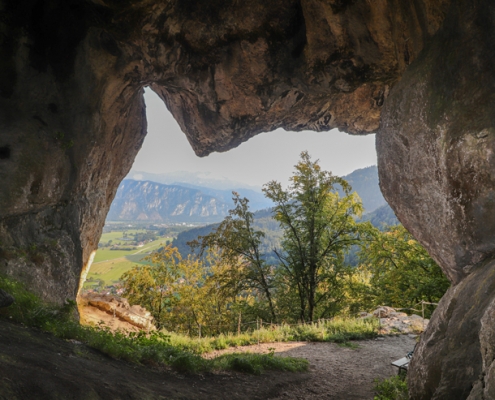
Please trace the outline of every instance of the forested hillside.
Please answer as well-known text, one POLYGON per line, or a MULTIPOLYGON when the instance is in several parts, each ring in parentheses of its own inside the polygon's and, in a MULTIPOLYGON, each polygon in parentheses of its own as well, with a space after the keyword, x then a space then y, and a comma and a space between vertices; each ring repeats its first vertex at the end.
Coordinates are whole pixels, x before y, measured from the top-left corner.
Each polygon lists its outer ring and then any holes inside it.
POLYGON ((396 225, 400 223, 395 214, 388 204, 385 204, 380 207, 374 211, 366 214, 362 217, 362 221, 371 221, 372 225, 379 229, 383 230, 388 226, 396 225))
MULTIPOLYGON (((386 202, 381 193, 378 182, 378 173, 376 165, 366 168, 357 170, 343 177, 352 187, 353 191, 357 192, 361 199, 366 212, 360 221, 370 221, 372 225, 381 230, 389 226, 395 225, 399 223, 393 211, 386 202)), ((264 251, 273 255, 272 250, 279 247, 280 239, 282 234, 279 225, 272 217, 272 208, 268 208, 254 212, 254 221, 256 229, 262 230, 265 234, 262 246, 264 251)), ((217 224, 212 224, 200 228, 196 228, 180 233, 177 238, 173 240, 173 246, 177 247, 183 257, 190 253, 190 248, 187 243, 197 239, 200 236, 204 236, 209 233, 219 225, 217 224)), ((356 251, 354 248, 349 256, 354 262, 353 263, 357 262, 356 251)), ((343 191, 339 189, 339 193, 342 197, 343 191)), ((251 200, 249 204, 251 207, 251 200)))
MULTIPOLYGON (((272 252, 274 248, 280 247, 280 240, 283 232, 280 230, 279 223, 272 218, 270 209, 266 209, 254 212, 254 225, 255 229, 260 230, 265 234, 261 247, 264 253, 267 253, 269 257, 273 257, 272 252)), ((182 257, 187 257, 187 255, 191 253, 191 249, 188 243, 198 239, 199 236, 205 236, 217 228, 219 224, 215 223, 201 227, 192 229, 179 233, 172 243, 172 247, 177 247, 182 257)))
MULTIPOLYGON (((379 185, 378 171, 377 166, 372 166, 365 168, 356 170, 349 174, 343 177, 352 187, 353 191, 357 192, 361 198, 366 213, 372 212, 383 205, 387 204, 380 190, 379 185)), ((340 196, 344 193, 340 190, 340 196)))
MULTIPOLYGON (((255 228, 265 233, 265 238, 263 239, 262 248, 265 253, 270 253, 270 256, 274 256, 273 249, 280 247, 280 241, 282 234, 279 223, 272 218, 272 213, 271 208, 254 212, 254 224, 255 228)), ((180 233, 173 241, 172 245, 177 248, 184 258, 191 252, 191 248, 187 243, 196 240, 200 236, 205 236, 214 230, 219 225, 217 223, 191 229, 180 233)), ((373 226, 381 230, 383 230, 390 226, 400 224, 393 211, 387 203, 374 211, 363 216, 361 221, 370 221, 373 226)), ((348 256, 348 262, 354 265, 357 263, 357 248, 353 248, 348 256)))

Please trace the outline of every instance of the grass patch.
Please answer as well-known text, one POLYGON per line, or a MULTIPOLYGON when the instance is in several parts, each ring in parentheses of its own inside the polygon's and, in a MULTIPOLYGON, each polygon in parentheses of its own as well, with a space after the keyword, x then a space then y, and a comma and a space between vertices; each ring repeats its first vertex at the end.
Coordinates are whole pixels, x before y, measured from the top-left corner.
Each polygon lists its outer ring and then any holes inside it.
POLYGON ((408 388, 405 374, 400 374, 387 379, 379 380, 380 379, 375 380, 375 385, 374 389, 376 394, 374 397, 374 400, 406 400, 409 398, 408 393, 408 388))
POLYGON ((260 343, 267 343, 297 341, 308 341, 333 342, 349 348, 357 348, 357 345, 350 341, 376 338, 379 327, 379 321, 373 318, 367 319, 353 319, 335 318, 334 320, 311 324, 293 326, 289 325, 274 326, 239 334, 221 334, 215 337, 192 338, 188 336, 169 332, 166 334, 170 336, 170 343, 174 346, 197 354, 201 354, 230 347, 234 347, 250 345, 260 343))
POLYGON ((65 307, 57 307, 45 304, 36 296, 25 289, 22 284, 4 276, 0 275, 0 288, 13 295, 16 300, 10 307, 0 309, 0 318, 23 324, 32 327, 40 329, 62 339, 75 339, 116 359, 120 359, 135 363, 156 366, 169 366, 178 371, 192 373, 219 370, 234 370, 258 374, 266 370, 295 371, 306 371, 308 362, 290 357, 276 357, 272 354, 264 355, 247 355, 233 354, 208 360, 203 358, 196 352, 183 346, 174 345, 171 340, 171 336, 162 332, 154 332, 148 335, 144 332, 127 334, 120 332, 113 333, 108 329, 97 327, 82 326, 73 318, 76 304, 69 301, 65 307))
MULTIPOLYGON (((118 250, 102 249, 98 249, 93 263, 95 267, 102 263, 106 263, 113 260, 117 259, 122 258, 129 255, 133 255, 138 250, 118 250)), ((91 269, 92 271, 93 267, 92 265, 91 269)))
POLYGON ((340 347, 352 349, 354 350, 359 348, 360 346, 357 344, 353 342, 345 342, 341 343, 338 343, 339 348, 340 347))
MULTIPOLYGON (((148 243, 142 247, 135 250, 110 250, 106 248, 98 249, 93 263, 88 274, 87 279, 95 279, 104 281, 107 284, 114 284, 119 282, 121 276, 137 264, 150 264, 144 259, 151 252, 156 250, 162 246, 168 238, 161 238, 152 242, 148 243)), ((83 287, 88 288, 96 285, 96 282, 90 282, 86 281, 83 287)), ((114 235, 119 232, 112 232, 105 235, 114 235)))
POLYGON ((121 258, 110 261, 100 263, 91 268, 90 272, 88 274, 84 287, 88 287, 96 283, 87 280, 103 280, 107 284, 114 283, 118 282, 123 273, 127 271, 137 264, 130 261, 125 258, 121 258))
MULTIPOLYGON (((147 252, 155 251, 162 246, 164 246, 167 240, 172 240, 172 237, 160 237, 158 239, 148 243, 141 247, 131 250, 110 250, 110 248, 102 248, 98 249, 93 262, 93 265, 103 262, 113 260, 117 258, 132 256, 136 255, 139 261, 145 256, 147 252)), ((129 241, 122 241, 110 239, 118 234, 122 237, 122 232, 112 232, 103 235, 99 242, 106 242, 109 240, 113 240, 112 245, 119 245, 127 247, 136 247, 131 245, 129 241), (104 235, 112 235, 105 239, 104 235)), ((133 258, 132 261, 136 261, 133 258)))

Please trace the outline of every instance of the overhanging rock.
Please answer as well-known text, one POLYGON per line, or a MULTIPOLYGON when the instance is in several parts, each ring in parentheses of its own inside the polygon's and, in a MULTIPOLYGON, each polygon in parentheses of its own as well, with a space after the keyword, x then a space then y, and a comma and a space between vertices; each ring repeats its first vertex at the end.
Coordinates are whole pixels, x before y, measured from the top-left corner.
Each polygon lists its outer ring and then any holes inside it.
POLYGON ((15 276, 46 299, 59 303, 76 296, 81 278, 91 263, 108 209, 122 178, 127 174, 147 132, 142 87, 151 86, 166 103, 198 155, 231 149, 258 133, 278 128, 323 131, 336 127, 354 134, 364 134, 379 130, 377 145, 382 189, 401 221, 421 241, 455 284, 432 319, 417 358, 412 364, 410 383, 413 398, 449 398, 450 394, 471 393, 471 398, 491 397, 493 382, 489 357, 493 348, 486 322, 490 315, 491 293, 471 295, 481 275, 489 288, 495 244, 494 197, 494 72, 495 6, 488 0, 461 0, 450 5, 449 0, 350 0, 151 1, 76 0, 0 1, 0 271, 15 276), (444 324, 463 303, 475 311, 460 325, 471 327, 476 358, 463 358, 463 328, 444 324), (440 345, 443 337, 467 370, 456 379, 445 372, 450 364, 440 345))

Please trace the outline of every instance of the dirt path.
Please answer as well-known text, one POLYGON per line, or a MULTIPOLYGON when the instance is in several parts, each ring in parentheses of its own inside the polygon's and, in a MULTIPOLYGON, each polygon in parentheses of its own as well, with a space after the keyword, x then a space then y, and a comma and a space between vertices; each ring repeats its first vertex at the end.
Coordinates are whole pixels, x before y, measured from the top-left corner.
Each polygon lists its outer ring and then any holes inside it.
POLYGON ((147 368, 112 359, 92 349, 80 344, 55 338, 41 332, 4 321, 0 321, 0 399, 18 400, 31 399, 140 399, 220 399, 224 400, 271 399, 373 399, 372 387, 374 378, 390 376, 396 373, 390 365, 390 361, 403 355, 413 347, 414 340, 406 336, 386 338, 382 340, 359 342, 359 348, 354 350, 327 343, 290 343, 270 344, 234 349, 267 352, 275 346, 277 354, 308 358, 310 362, 310 372, 301 374, 271 372, 258 376, 236 373, 222 373, 198 375, 181 375, 169 370, 147 368))
POLYGON ((241 351, 260 353, 267 353, 274 349, 276 355, 306 358, 310 364, 310 371, 308 378, 303 382, 288 385, 273 399, 333 399, 338 400, 373 399, 373 382, 375 378, 385 378, 397 373, 396 369, 390 365, 390 362, 402 357, 414 348, 415 339, 406 335, 392 336, 365 341, 355 342, 359 347, 355 349, 343 347, 333 343, 312 343, 300 342, 264 344, 214 352, 210 357, 228 352, 241 351))

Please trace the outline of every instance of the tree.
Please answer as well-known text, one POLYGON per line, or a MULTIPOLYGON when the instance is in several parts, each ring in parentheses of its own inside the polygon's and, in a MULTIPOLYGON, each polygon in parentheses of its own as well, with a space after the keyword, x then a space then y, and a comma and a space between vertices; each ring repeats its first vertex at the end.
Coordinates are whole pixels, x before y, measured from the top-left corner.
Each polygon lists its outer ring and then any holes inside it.
POLYGON ((180 265, 181 257, 176 248, 168 246, 146 257, 146 260, 152 265, 139 265, 124 273, 121 278, 126 297, 131 304, 138 304, 144 307, 151 313, 154 318, 158 328, 163 327, 164 316, 178 300, 174 290, 174 286, 182 276, 182 272, 180 265))
POLYGON ((354 217, 360 215, 363 209, 359 197, 355 194, 351 194, 351 187, 345 180, 321 169, 317 161, 312 162, 308 152, 301 152, 301 159, 295 167, 295 173, 290 179, 291 184, 285 191, 279 182, 271 181, 263 187, 264 194, 275 203, 275 218, 280 224, 284 232, 281 251, 276 251, 288 283, 293 286, 299 300, 299 320, 310 321, 314 319, 316 309, 319 308, 319 317, 328 316, 342 298, 343 283, 350 270, 344 265, 344 255, 352 245, 359 243, 361 233, 365 225, 356 223, 354 217), (344 196, 340 198, 337 184, 342 188, 344 196))
POLYGON ((276 316, 272 293, 273 283, 271 278, 272 268, 265 260, 260 250, 261 241, 266 234, 253 228, 253 213, 249 212, 248 199, 240 197, 238 193, 233 192, 234 209, 230 210, 228 215, 216 229, 207 235, 198 238, 202 253, 208 248, 214 248, 219 249, 222 262, 231 266, 218 278, 224 288, 235 286, 238 293, 243 290, 258 290, 267 301, 272 320, 276 322, 276 316))
POLYGON ((122 275, 121 279, 125 290, 125 295, 131 304, 138 304, 146 308, 153 316, 157 327, 190 334, 218 334, 227 328, 234 329, 238 315, 232 306, 239 301, 237 293, 227 290, 219 290, 218 279, 223 276, 226 270, 230 270, 215 253, 209 251, 206 256, 207 264, 198 258, 190 257, 183 259, 176 248, 168 246, 146 258, 152 264, 136 266, 122 275))
MULTIPOLYGON (((383 232, 373 228, 372 235, 372 240, 363 243, 359 256, 363 269, 371 274, 370 281, 370 290, 373 301, 373 306, 384 305, 405 308, 412 308, 422 301, 434 303, 438 302, 450 285, 440 268, 424 249, 402 225, 396 225, 383 232)), ((427 307, 428 314, 432 313, 433 307, 427 307)))

